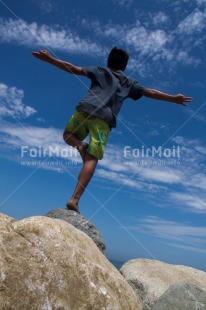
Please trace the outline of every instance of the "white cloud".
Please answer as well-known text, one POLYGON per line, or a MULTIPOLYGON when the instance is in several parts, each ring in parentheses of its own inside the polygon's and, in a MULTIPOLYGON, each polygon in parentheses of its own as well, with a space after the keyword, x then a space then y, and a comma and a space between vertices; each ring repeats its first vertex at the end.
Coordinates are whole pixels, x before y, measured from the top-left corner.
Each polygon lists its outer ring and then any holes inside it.
POLYGON ((104 179, 108 179, 109 181, 114 182, 117 184, 118 184, 130 187, 131 188, 138 189, 142 189, 142 184, 132 179, 131 178, 131 174, 130 176, 125 174, 123 174, 119 172, 108 171, 104 169, 97 169, 97 173, 96 171, 97 176, 99 176, 104 179))
POLYGON ((197 11, 190 15, 182 22, 178 28, 178 32, 181 34, 186 35, 191 35, 201 33, 206 27, 206 13, 198 10, 197 11))
MULTIPOLYGON (((197 112, 190 108, 189 109, 185 109, 184 112, 190 116, 197 121, 202 122, 206 122, 206 118, 204 114, 202 113, 197 112)), ((206 101, 204 104, 205 104, 204 106, 206 105, 206 101)))
POLYGON ((137 69, 141 76, 147 76, 154 70, 165 73, 165 66, 167 66, 167 72, 172 73, 177 65, 191 66, 195 67, 199 65, 203 60, 195 53, 195 49, 204 46, 205 38, 204 30, 206 26, 200 23, 204 21, 206 14, 200 11, 193 13, 184 20, 180 19, 179 25, 174 28, 170 29, 167 15, 160 11, 154 15, 148 11, 150 18, 149 22, 145 22, 146 15, 144 21, 136 20, 135 24, 115 24, 110 21, 106 24, 102 24, 98 21, 87 21, 88 30, 89 29, 95 30, 94 34, 96 34, 97 40, 104 39, 104 42, 111 42, 113 45, 114 39, 121 46, 129 50, 132 56, 128 65, 128 69, 133 71, 137 69), (134 58, 134 55, 138 55, 138 60, 134 58), (147 59, 150 59, 150 66, 148 63, 147 59), (152 70, 151 67, 151 61, 152 63, 152 70))
POLYGON ((164 169, 164 167, 160 169, 153 168, 155 169, 146 168, 142 169, 140 173, 142 177, 146 178, 147 179, 159 182, 170 184, 180 183, 180 181, 182 178, 182 173, 179 171, 174 169, 172 170, 167 170, 167 168, 164 169))
POLYGON ((158 1, 162 1, 165 6, 165 2, 167 2, 167 6, 170 6, 170 8, 173 8, 175 12, 188 13, 188 9, 191 9, 195 7, 197 10, 201 5, 205 5, 206 4, 206 0, 177 0, 173 1, 167 0, 160 0, 158 1))
POLYGON ((183 144, 185 144, 185 140, 184 137, 180 136, 176 136, 172 138, 172 142, 173 141, 177 144, 185 145, 183 144))
POLYGON ((5 43, 15 42, 18 44, 31 47, 43 47, 56 49, 73 53, 75 52, 83 54, 88 54, 93 53, 94 49, 96 55, 102 55, 103 49, 96 43, 86 39, 81 38, 78 34, 76 34, 69 29, 63 29, 59 26, 55 25, 51 27, 47 25, 39 25, 35 22, 31 23, 30 24, 23 20, 15 20, 11 19, 7 20, 0 17, 0 42, 7 42, 5 43))
POLYGON ((176 243, 170 243, 162 242, 165 244, 173 247, 178 248, 189 251, 200 253, 206 253, 206 250, 203 248, 196 247, 195 243, 194 246, 190 246, 176 243))
POLYGON ((142 26, 140 26, 135 27, 131 28, 133 29, 128 30, 126 34, 124 39, 127 44, 128 45, 133 47, 136 51, 140 53, 140 55, 145 55, 153 52, 157 49, 164 45, 164 44, 167 40, 167 35, 165 31, 160 29, 154 30, 149 30, 142 26))
MULTIPOLYGON (((164 12, 160 11, 155 14, 147 13, 152 16, 151 23, 144 23, 137 20, 135 24, 113 24, 111 21, 106 24, 102 24, 98 21, 88 20, 84 19, 81 25, 88 34, 87 38, 82 38, 78 33, 76 29, 68 29, 63 28, 58 25, 39 25, 37 22, 29 23, 23 20, 4 19, 0 17, 0 42, 8 43, 13 42, 22 45, 32 47, 47 48, 64 51, 71 53, 78 53, 93 56, 95 50, 95 56, 101 57, 106 55, 107 51, 106 45, 114 45, 114 40, 127 49, 134 55, 138 54, 138 62, 132 56, 128 68, 133 70, 138 68, 139 72, 142 76, 151 72, 151 61, 153 61, 152 70, 155 68, 160 72, 165 72, 165 64, 171 63, 169 67, 167 65, 167 70, 173 72, 174 67, 178 64, 190 66, 198 66, 202 61, 192 52, 195 48, 203 46, 205 38, 204 32, 205 28, 205 20, 206 16, 205 12, 198 11, 191 15, 178 25, 176 29, 172 30, 167 27, 163 28, 167 23, 168 17, 164 12), (150 67, 147 62, 148 56, 150 59, 150 67)), ((131 1, 118 1, 119 6, 128 5, 131 1)))
POLYGON ((164 12, 160 11, 155 14, 153 14, 150 16, 152 20, 152 22, 155 26, 159 26, 168 22, 169 17, 164 13, 164 12))
POLYGON ((206 188, 206 175, 204 173, 200 172, 196 172, 190 180, 189 178, 187 184, 192 187, 194 188, 198 188, 204 190, 205 192, 206 188))
POLYGON ((201 153, 201 154, 206 155, 206 148, 201 146, 196 146, 195 149, 196 150, 201 153))
POLYGON ((134 0, 112 0, 114 4, 116 4, 123 8, 129 8, 131 5, 133 1, 134 0))
POLYGON ((81 162, 80 157, 75 149, 69 146, 63 141, 62 134, 62 130, 50 127, 51 128, 46 128, 27 125, 15 125, 1 120, 0 128, 1 146, 0 145, 1 156, 16 162, 20 164, 34 169, 38 166, 39 168, 61 172, 65 172, 69 168, 81 162))
POLYGON ((199 5, 206 4, 206 0, 197 0, 197 4, 199 5))
POLYGON ((123 44, 131 48, 132 47, 138 52, 142 55, 146 55, 146 54, 150 53, 161 46, 167 41, 168 37, 166 32, 162 29, 158 29, 152 30, 144 26, 137 20, 135 25, 119 24, 114 24, 110 23, 103 25, 97 22, 91 24, 92 28, 95 26, 95 30, 97 34, 103 37, 112 38, 117 40, 123 44))
POLYGON ((189 56, 188 52, 184 51, 179 51, 176 56, 176 60, 180 63, 182 63, 186 65, 193 65, 194 67, 198 65, 200 63, 200 59, 197 59, 193 57, 189 56))
POLYGON ((57 7, 57 2, 54 0, 41 0, 39 1, 35 0, 34 3, 38 5, 43 12, 49 14, 54 11, 57 7))
POLYGON ((24 95, 24 91, 15 87, 11 87, 6 85, 2 83, 0 83, 0 117, 8 117, 21 118, 25 118, 30 116, 37 112, 36 111, 36 110, 30 106, 25 105, 23 102, 24 95))
POLYGON ((204 195, 203 193, 206 188, 206 177, 202 171, 202 167, 205 167, 205 148, 199 140, 195 139, 192 140, 186 139, 180 136, 176 136, 172 141, 178 145, 180 158, 154 158, 149 152, 149 156, 140 153, 138 158, 133 156, 133 149, 131 148, 128 154, 124 158, 124 147, 121 148, 117 146, 108 145, 104 159, 100 163, 101 167, 108 169, 104 172, 103 170, 101 173, 106 178, 123 184, 123 179, 127 180, 129 177, 132 181, 132 183, 127 183, 127 185, 134 188, 138 186, 143 191, 147 190, 158 191, 164 191, 174 184, 181 186, 183 195, 181 201, 177 199, 177 196, 167 196, 169 202, 172 204, 176 203, 176 205, 181 207, 183 206, 182 201, 190 208, 185 211, 201 212, 205 212, 204 204, 202 203, 204 195))
POLYGON ((206 228, 204 227, 194 226, 178 222, 166 220, 155 216, 148 216, 139 220, 135 220, 136 225, 130 226, 126 228, 134 231, 138 231, 142 233, 151 235, 159 238, 176 241, 180 242, 178 247, 189 246, 187 250, 196 251, 201 251, 205 248, 206 240, 206 228))
POLYGON ((172 141, 173 141, 178 144, 183 145, 186 149, 187 147, 190 148, 196 148, 196 147, 201 145, 201 140, 197 138, 191 139, 192 138, 188 138, 181 136, 177 136, 173 138, 172 137, 172 141))
MULTIPOLYGON (((46 147, 59 145, 61 142, 61 147, 63 144, 62 138, 62 134, 61 130, 53 128, 49 128, 37 127, 29 125, 22 126, 22 127, 18 125, 13 125, 9 123, 5 122, 2 122, 0 132, 10 136, 10 139, 8 143, 13 143, 13 141, 19 142, 18 143, 18 147, 21 147, 22 145, 26 145, 30 147, 40 147, 38 146, 43 145, 46 147)), ((6 139, 3 141, 6 142, 6 139)))
POLYGON ((202 197, 204 198, 202 199, 194 194, 189 192, 190 193, 182 193, 174 192, 170 194, 170 197, 177 203, 182 206, 182 209, 185 209, 187 212, 187 207, 189 207, 193 212, 195 211, 198 213, 206 213, 206 200, 205 202, 206 197, 202 197))
POLYGON ((129 188, 133 189, 138 190, 141 192, 146 192, 149 194, 155 193, 161 191, 159 190, 165 191, 167 187, 161 186, 161 185, 148 182, 148 180, 140 177, 137 170, 135 169, 129 169, 132 167, 125 166, 124 167, 125 172, 116 171, 115 173, 113 170, 113 164, 114 162, 112 158, 110 158, 110 165, 105 165, 105 162, 101 164, 100 162, 100 164, 102 168, 98 168, 95 174, 96 176, 113 183, 114 184, 120 185, 120 187, 118 191, 125 190, 125 188, 129 188))

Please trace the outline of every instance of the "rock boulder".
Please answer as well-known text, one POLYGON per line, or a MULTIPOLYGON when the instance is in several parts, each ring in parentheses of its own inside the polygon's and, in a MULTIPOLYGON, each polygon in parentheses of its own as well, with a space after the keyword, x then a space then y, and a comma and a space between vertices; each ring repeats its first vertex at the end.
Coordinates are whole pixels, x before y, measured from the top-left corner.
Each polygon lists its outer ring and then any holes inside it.
POLYGON ((198 287, 192 284, 183 282, 181 283, 177 283, 170 286, 168 290, 156 301, 152 308, 152 310, 186 310, 206 310, 206 292, 202 290, 198 287))
POLYGON ((144 310, 149 310, 156 300, 172 285, 179 282, 187 282, 195 285, 205 291, 206 291, 206 273, 202 271, 189 267, 178 265, 172 265, 168 264, 158 261, 146 259, 134 259, 136 260, 131 260, 124 264, 120 270, 121 273, 131 286, 137 295, 142 301, 144 310))
POLYGON ((106 256, 106 249, 104 241, 100 233, 94 225, 86 218, 80 214, 74 211, 66 209, 61 208, 57 208, 45 214, 45 216, 53 218, 55 218, 63 220, 69 223, 80 230, 87 234, 95 243, 101 252, 106 256))
POLYGON ((0 213, 0 268, 0 301, 1 309, 6 310, 21 310, 25 309, 46 310, 101 310, 106 309, 117 310, 142 310, 142 307, 134 292, 122 276, 117 270, 98 249, 94 243, 87 235, 66 222, 62 220, 41 216, 32 217, 17 221, 0 213))

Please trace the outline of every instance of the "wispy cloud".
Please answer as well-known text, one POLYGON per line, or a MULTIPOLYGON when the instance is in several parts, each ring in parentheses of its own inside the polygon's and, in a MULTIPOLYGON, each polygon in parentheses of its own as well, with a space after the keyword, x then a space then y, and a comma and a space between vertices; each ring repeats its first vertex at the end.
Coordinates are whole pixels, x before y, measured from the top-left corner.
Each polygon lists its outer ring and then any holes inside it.
POLYGON ((180 178, 182 178, 182 174, 179 170, 171 169, 170 170, 157 168, 156 167, 152 169, 150 168, 148 168, 142 169, 140 173, 142 177, 151 181, 155 181, 163 183, 172 184, 178 183, 180 182, 180 178))
POLYGON ((205 255, 206 251, 204 248, 196 247, 195 245, 193 246, 175 243, 171 243, 163 242, 165 244, 173 247, 182 249, 188 251, 200 253, 204 253, 205 255))
POLYGON ((206 5, 206 0, 196 0, 198 5, 203 5, 201 4, 206 5))
MULTIPOLYGON (((41 25, 36 22, 30 23, 23 20, 19 20, 0 18, 0 42, 8 43, 12 42, 20 45, 32 47, 43 47, 74 53, 84 54, 93 58, 95 50, 95 56, 101 57, 106 55, 108 51, 107 46, 111 49, 111 44, 113 45, 114 40, 129 50, 132 55, 128 68, 132 70, 138 68, 140 74, 144 75, 145 72, 149 73, 151 69, 151 64, 149 67, 146 60, 149 57, 153 64, 160 73, 163 69, 163 65, 169 61, 171 73, 175 66, 179 64, 183 65, 196 66, 203 61, 192 51, 205 43, 206 12, 198 9, 181 20, 176 26, 166 25, 169 17, 161 11, 153 13, 147 12, 151 17, 147 23, 141 21, 137 19, 135 24, 115 24, 110 21, 104 24, 97 20, 96 21, 84 19, 82 24, 78 25, 84 28, 84 38, 78 32, 79 28, 63 28, 58 25, 41 25), (138 55, 138 61, 134 58, 138 55)), ((128 6, 133 1, 127 0, 113 0, 121 6, 128 6)), ((49 8, 45 1, 45 7, 49 8)))
POLYGON ((141 75, 149 74, 151 69, 151 61, 153 62, 152 69, 155 67, 158 72, 163 72, 166 64, 171 64, 166 70, 173 72, 175 67, 178 65, 192 66, 197 67, 204 59, 199 58, 195 52, 196 48, 203 46, 205 41, 206 13, 204 10, 200 11, 199 9, 193 10, 191 8, 190 12, 186 14, 183 19, 182 15, 177 22, 169 22, 169 17, 161 11, 157 12, 149 12, 147 17, 148 21, 146 22, 137 17, 135 24, 115 24, 111 22, 104 24, 98 21, 88 21, 87 25, 92 29, 95 29, 96 36, 98 39, 102 38, 108 44, 114 40, 129 50, 133 56, 131 58, 128 68, 134 71, 136 67, 141 75), (150 59, 150 67, 147 63, 146 59, 150 59), (137 54, 138 60, 135 58, 137 54))
POLYGON ((206 252, 205 250, 206 238, 206 227, 194 226, 174 221, 167 220, 154 216, 148 216, 138 220, 132 219, 136 224, 128 227, 127 228, 133 231, 137 231, 146 234, 148 234, 161 239, 165 239, 169 241, 177 241, 177 244, 171 243, 171 245, 182 248, 192 251, 202 251, 206 252))
POLYGON ((50 127, 48 128, 33 126, 24 123, 23 125, 18 125, 3 121, 0 121, 0 127, 1 147, 0 145, 1 156, 25 166, 35 169, 37 166, 42 169, 50 170, 60 172, 66 172, 68 168, 77 167, 75 166, 82 161, 75 149, 65 144, 62 137, 62 130, 50 127))
POLYGON ((51 26, 47 25, 39 25, 35 22, 31 23, 27 23, 26 21, 22 20, 6 19, 0 18, 0 42, 10 43, 11 42, 16 43, 20 45, 32 47, 42 47, 51 48, 57 50, 66 51, 71 53, 88 54, 93 53, 94 49, 96 55, 102 55, 104 49, 99 45, 95 42, 93 42, 89 39, 82 38, 73 30, 68 29, 64 29, 58 25, 51 26))
POLYGON ((43 13, 49 14, 56 10, 58 7, 57 1, 55 0, 36 0, 32 2, 34 2, 34 4, 36 4, 41 9, 43 13))
POLYGON ((135 0, 112 0, 113 3, 118 5, 122 8, 129 8, 133 2, 135 0))
MULTIPOLYGON (((201 200, 200 196, 198 196, 194 194, 188 193, 173 192, 169 194, 169 195, 175 203, 177 206, 177 204, 181 205, 184 210, 188 208, 189 207, 192 211, 196 210, 197 213, 206 213, 206 208, 205 195, 201 200)), ((206 179, 205 181, 205 186, 206 184, 206 179)))
POLYGON ((178 28, 178 33, 184 35, 192 35, 202 33, 202 31, 204 31, 206 27, 206 16, 205 12, 203 12, 197 9, 194 13, 195 14, 190 15, 182 22, 178 28))
POLYGON ((192 116, 194 120, 196 120, 200 122, 206 122, 206 116, 202 113, 198 112, 200 113, 195 113, 195 111, 193 109, 189 108, 190 109, 186 109, 184 112, 190 116, 192 116))
POLYGON ((160 26, 167 23, 169 19, 169 16, 164 13, 165 12, 160 11, 154 14, 151 14, 152 23, 156 26, 160 26))
POLYGON ((158 0, 165 3, 163 4, 167 3, 167 5, 171 8, 173 8, 175 12, 179 13, 180 11, 183 14, 189 10, 187 9, 190 9, 196 7, 200 7, 202 5, 204 6, 206 3, 206 1, 204 0, 184 0, 184 2, 181 0, 172 1, 168 0, 158 0))
POLYGON ((196 146, 195 149, 196 150, 200 153, 204 155, 206 155, 206 148, 202 146, 196 146))

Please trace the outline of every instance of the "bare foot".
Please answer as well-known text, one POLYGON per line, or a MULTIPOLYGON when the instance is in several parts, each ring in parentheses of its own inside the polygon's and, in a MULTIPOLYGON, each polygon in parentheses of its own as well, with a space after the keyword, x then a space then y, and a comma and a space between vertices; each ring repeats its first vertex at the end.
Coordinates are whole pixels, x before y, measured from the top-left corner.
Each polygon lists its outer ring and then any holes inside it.
POLYGON ((80 211, 78 205, 78 199, 72 197, 67 203, 66 205, 69 210, 72 210, 80 214, 80 211))
POLYGON ((84 164, 85 161, 86 149, 87 149, 89 144, 85 142, 81 142, 81 143, 78 148, 78 150, 83 161, 84 164))

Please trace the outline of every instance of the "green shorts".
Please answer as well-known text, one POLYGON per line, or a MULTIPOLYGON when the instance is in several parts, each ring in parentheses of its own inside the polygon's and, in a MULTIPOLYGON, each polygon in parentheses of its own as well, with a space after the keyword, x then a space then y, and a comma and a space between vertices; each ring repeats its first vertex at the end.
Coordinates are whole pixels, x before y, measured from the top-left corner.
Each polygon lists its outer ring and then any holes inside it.
POLYGON ((90 138, 89 145, 87 149, 87 152, 92 155, 98 159, 102 159, 105 149, 109 133, 110 133, 110 128, 107 122, 104 120, 96 116, 90 116, 89 114, 76 111, 75 112, 69 121, 66 126, 66 130, 71 133, 75 135, 80 141, 82 141, 86 138, 88 134, 90 134, 90 138))

